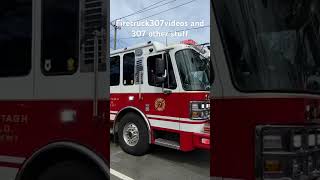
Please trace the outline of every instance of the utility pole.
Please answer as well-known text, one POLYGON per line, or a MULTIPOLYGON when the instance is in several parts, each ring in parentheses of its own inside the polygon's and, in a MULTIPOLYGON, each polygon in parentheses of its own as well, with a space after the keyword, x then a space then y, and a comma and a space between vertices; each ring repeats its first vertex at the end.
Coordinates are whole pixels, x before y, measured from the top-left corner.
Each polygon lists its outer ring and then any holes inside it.
POLYGON ((119 26, 117 26, 116 21, 115 19, 115 21, 111 22, 112 27, 113 25, 114 31, 114 50, 118 49, 117 48, 117 30, 119 29, 120 31, 121 27, 119 26))

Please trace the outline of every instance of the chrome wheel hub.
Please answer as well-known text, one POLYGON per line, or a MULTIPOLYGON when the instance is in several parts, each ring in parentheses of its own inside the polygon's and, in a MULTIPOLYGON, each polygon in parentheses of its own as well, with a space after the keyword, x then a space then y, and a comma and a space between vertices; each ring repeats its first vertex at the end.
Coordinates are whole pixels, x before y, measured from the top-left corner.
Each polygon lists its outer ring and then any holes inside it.
POLYGON ((139 140, 139 131, 137 126, 133 123, 128 123, 124 126, 123 133, 123 138, 127 145, 132 146, 138 145, 137 144, 139 140))

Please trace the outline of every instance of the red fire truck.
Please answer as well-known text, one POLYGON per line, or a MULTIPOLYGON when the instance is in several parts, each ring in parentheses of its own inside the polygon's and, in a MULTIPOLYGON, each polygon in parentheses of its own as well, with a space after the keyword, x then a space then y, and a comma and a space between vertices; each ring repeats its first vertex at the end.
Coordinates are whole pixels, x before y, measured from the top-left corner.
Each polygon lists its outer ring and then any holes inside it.
POLYGON ((320 35, 320 0, 246 0, 237 1, 225 0, 211 0, 212 5, 211 32, 213 76, 213 83, 211 87, 211 115, 212 146, 211 161, 211 175, 213 179, 243 179, 247 180, 260 179, 314 179, 319 178, 320 162, 320 35))
POLYGON ((156 42, 149 42, 132 47, 116 50, 111 52, 110 65, 110 89, 111 93, 110 100, 110 116, 112 131, 116 140, 124 151, 130 154, 137 155, 142 155, 147 152, 151 144, 154 144, 184 151, 190 151, 198 148, 209 149, 210 145, 209 122, 209 103, 210 77, 209 79, 210 68, 209 57, 202 53, 199 48, 191 45, 182 44, 178 44, 166 46, 156 42))
POLYGON ((1 54, 0 67, 0 180, 49 180, 56 179, 63 180, 76 179, 80 180, 97 179, 109 179, 109 145, 108 118, 109 114, 108 85, 109 77, 107 73, 106 54, 102 49, 107 49, 104 30, 106 30, 108 0, 69 0, 65 1, 51 0, 5 0, 0 2, 0 50, 1 54))

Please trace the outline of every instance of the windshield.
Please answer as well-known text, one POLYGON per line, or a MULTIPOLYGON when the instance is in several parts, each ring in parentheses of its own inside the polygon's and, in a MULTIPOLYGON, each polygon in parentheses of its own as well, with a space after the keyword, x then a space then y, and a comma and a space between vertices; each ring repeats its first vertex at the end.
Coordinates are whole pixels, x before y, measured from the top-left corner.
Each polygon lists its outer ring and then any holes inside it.
POLYGON ((189 91, 206 91, 210 89, 210 83, 209 79, 210 71, 210 67, 209 60, 194 50, 192 49, 185 49, 177 52, 176 52, 175 56, 179 72, 181 79, 182 85, 184 90, 189 91))
POLYGON ((234 83, 240 90, 247 91, 287 91, 320 93, 320 0, 218 0, 214 0, 214 4, 216 16, 231 69, 234 83))

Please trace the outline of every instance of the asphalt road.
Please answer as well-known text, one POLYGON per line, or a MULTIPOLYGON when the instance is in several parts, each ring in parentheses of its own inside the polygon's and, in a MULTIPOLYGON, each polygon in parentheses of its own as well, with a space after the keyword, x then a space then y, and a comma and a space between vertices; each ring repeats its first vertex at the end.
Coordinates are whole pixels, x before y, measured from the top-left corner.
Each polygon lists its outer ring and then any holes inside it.
POLYGON ((111 180, 209 180, 210 162, 210 155, 208 151, 197 150, 192 152, 187 152, 187 153, 163 147, 155 146, 149 154, 142 156, 138 157, 130 155, 122 151, 122 149, 117 145, 111 142, 110 146, 111 154, 111 180))

